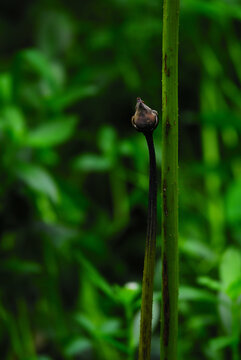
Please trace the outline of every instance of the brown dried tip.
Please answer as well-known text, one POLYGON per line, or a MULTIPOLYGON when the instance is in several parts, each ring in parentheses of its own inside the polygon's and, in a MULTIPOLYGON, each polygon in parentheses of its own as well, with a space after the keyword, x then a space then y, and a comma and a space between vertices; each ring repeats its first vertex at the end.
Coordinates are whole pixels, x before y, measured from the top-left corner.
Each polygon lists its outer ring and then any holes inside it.
POLYGON ((157 111, 153 110, 145 104, 143 100, 141 98, 137 98, 136 109, 136 111, 134 115, 131 120, 132 124, 136 130, 145 133, 152 132, 157 126, 159 121, 158 119, 158 115, 157 111))

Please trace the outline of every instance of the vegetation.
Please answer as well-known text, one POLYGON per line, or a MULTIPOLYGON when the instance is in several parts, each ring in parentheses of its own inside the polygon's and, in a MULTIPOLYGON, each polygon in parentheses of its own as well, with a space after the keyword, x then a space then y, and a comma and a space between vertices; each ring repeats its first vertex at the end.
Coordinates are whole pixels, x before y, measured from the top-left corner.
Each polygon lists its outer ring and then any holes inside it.
MULTIPOLYGON (((2 2, 0 17, 1 36, 0 77, 0 172, 1 176, 0 197, 1 240, 0 245, 0 336, 1 358, 5 360, 92 360, 134 360, 137 355, 139 333, 142 275, 148 199, 148 154, 144 137, 133 131, 130 121, 137 96, 141 96, 151 107, 161 113, 162 3, 156 0, 117 0, 82 2, 78 1, 39 0, 22 2, 2 2)), ((240 68, 241 48, 239 39, 241 20, 241 6, 239 0, 182 0, 180 9, 179 74, 179 246, 180 253, 179 332, 178 359, 236 360, 240 359, 241 303, 241 162, 240 155, 241 115, 240 68)), ((154 284, 152 359, 160 359, 161 247, 161 170, 162 160, 161 125, 154 132, 158 175, 158 201, 157 256, 154 284)))

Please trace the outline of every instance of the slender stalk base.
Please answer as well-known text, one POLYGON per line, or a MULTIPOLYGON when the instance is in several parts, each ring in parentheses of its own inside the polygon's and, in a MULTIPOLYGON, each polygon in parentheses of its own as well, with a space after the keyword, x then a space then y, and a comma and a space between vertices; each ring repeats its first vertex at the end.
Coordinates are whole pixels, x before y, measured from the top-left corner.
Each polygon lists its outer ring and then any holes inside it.
POLYGON ((177 360, 177 354, 178 314, 178 34, 179 12, 179 0, 164 0, 163 15, 163 50, 162 73, 162 159, 162 297, 161 320, 161 360, 177 360))
POLYGON ((151 344, 152 316, 153 287, 154 270, 155 262, 156 238, 156 199, 157 191, 156 168, 156 161, 152 132, 145 134, 149 150, 150 163, 149 186, 149 195, 148 214, 147 229, 146 242, 143 277, 142 292, 141 319, 139 353, 139 360, 150 360, 151 344))

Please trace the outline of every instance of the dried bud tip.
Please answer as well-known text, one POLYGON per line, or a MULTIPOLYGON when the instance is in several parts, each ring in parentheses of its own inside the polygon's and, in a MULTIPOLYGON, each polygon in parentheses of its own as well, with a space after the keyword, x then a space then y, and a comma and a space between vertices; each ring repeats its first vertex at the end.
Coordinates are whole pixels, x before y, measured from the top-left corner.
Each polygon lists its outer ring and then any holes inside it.
POLYGON ((132 124, 138 132, 139 131, 145 133, 151 132, 157 127, 158 123, 158 115, 157 111, 153 110, 145 104, 143 100, 142 99, 138 97, 137 100, 136 107, 136 111, 134 115, 131 120, 132 124))

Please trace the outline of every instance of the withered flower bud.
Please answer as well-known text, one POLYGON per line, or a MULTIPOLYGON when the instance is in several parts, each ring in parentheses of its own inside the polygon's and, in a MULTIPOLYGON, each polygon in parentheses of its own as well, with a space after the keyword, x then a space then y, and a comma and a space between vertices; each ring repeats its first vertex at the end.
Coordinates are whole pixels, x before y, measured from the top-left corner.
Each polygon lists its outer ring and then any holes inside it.
POLYGON ((157 111, 153 110, 145 104, 141 98, 137 98, 136 109, 136 111, 134 115, 131 120, 132 124, 136 130, 144 133, 148 133, 153 131, 157 126, 159 121, 158 119, 158 115, 157 111))

